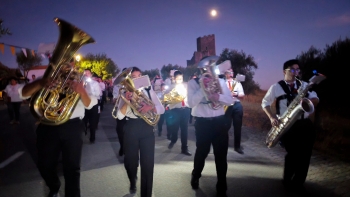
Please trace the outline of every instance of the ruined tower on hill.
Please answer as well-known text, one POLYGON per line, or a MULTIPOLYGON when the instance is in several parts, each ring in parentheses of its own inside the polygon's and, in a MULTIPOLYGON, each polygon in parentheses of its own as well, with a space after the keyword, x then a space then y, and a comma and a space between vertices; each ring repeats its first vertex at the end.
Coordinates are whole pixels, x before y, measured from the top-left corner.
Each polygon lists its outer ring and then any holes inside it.
POLYGON ((187 66, 194 65, 198 63, 203 57, 216 55, 215 44, 215 35, 213 34, 197 38, 197 51, 194 52, 192 57, 191 60, 187 60, 187 66))

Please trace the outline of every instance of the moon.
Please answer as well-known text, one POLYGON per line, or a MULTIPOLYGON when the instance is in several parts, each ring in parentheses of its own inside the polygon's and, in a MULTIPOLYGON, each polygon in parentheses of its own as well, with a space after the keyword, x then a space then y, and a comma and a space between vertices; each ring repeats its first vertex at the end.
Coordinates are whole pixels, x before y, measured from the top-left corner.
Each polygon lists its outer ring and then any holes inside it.
POLYGON ((213 10, 211 10, 210 14, 212 14, 210 15, 214 17, 217 16, 217 12, 214 8, 213 10))

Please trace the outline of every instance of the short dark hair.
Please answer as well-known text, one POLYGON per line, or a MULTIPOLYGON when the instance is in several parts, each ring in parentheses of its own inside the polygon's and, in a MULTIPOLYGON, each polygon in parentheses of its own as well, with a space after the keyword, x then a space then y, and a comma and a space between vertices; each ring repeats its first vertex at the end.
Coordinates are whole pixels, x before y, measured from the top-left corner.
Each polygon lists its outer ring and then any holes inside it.
POLYGON ((132 67, 132 72, 138 71, 141 72, 141 70, 137 67, 132 67))
POLYGON ((126 67, 122 69, 122 72, 126 70, 127 68, 126 67))
POLYGON ((179 75, 183 75, 182 72, 177 70, 177 71, 174 72, 174 78, 175 78, 179 75))
POLYGON ((283 70, 287 69, 295 64, 298 64, 296 65, 300 66, 300 64, 298 60, 296 59, 293 59, 286 61, 283 66, 283 70))
POLYGON ((9 81, 14 80, 18 82, 18 81, 17 77, 13 76, 12 75, 9 79, 9 81))

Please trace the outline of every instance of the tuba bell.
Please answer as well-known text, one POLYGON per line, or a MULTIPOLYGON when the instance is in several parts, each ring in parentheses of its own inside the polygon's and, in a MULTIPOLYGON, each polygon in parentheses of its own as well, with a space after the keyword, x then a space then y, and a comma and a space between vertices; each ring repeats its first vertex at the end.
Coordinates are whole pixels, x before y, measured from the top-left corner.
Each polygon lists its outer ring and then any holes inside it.
MULTIPOLYGON (((139 110, 144 104, 146 104, 154 107, 155 106, 153 102, 141 91, 135 88, 134 82, 133 81, 131 77, 132 68, 129 68, 125 70, 114 80, 114 85, 119 84, 123 85, 124 86, 119 89, 119 95, 117 100, 121 99, 126 103, 129 105, 136 115, 141 117, 146 123, 152 126, 154 126, 158 123, 160 116, 152 110, 151 110, 146 113, 140 113, 139 110), (122 94, 126 91, 133 92, 133 95, 131 100, 130 101, 126 99, 122 94)), ((117 116, 113 116, 113 111, 111 116, 115 117, 117 116)), ((116 101, 116 107, 118 104, 116 101)), ((116 110, 115 106, 114 110, 116 110)))
POLYGON ((219 80, 218 76, 215 70, 217 65, 216 64, 220 57, 216 56, 210 56, 201 60, 198 64, 198 68, 203 69, 207 72, 203 73, 199 80, 199 83, 202 90, 208 103, 209 107, 215 110, 219 109, 224 105, 218 102, 213 102, 208 99, 210 95, 215 93, 222 94, 222 89, 219 80), (203 81, 208 79, 209 83, 204 83, 203 81))
POLYGON ((73 80, 79 82, 83 81, 83 73, 79 72, 77 68, 73 65, 70 62, 77 50, 83 45, 95 42, 93 38, 86 33, 75 26, 59 18, 55 18, 54 21, 58 26, 60 31, 60 35, 52 56, 49 61, 49 65, 42 78, 52 78, 52 83, 35 93, 32 97, 30 103, 30 110, 35 117, 42 123, 48 125, 59 125, 69 120, 74 110, 74 109, 80 98, 79 94, 73 91, 70 87, 68 83, 69 80, 73 80))

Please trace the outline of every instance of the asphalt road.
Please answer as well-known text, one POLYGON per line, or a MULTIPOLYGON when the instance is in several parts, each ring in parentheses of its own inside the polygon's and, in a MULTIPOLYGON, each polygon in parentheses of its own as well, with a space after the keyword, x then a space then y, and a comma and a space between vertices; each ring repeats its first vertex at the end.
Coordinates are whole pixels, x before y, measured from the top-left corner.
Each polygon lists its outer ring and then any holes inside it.
MULTIPOLYGON (((3 104, 0 108, 0 197, 35 197, 46 196, 48 191, 35 165, 37 156, 35 144, 36 136, 35 131, 36 127, 35 120, 29 111, 27 105, 22 105, 21 112, 21 124, 10 126, 6 108, 3 104)), ((245 154, 241 155, 233 151, 233 138, 230 134, 230 147, 228 153, 228 170, 227 174, 228 188, 227 195, 238 197, 293 196, 300 196, 292 192, 286 192, 281 183, 283 168, 284 150, 278 146, 272 149, 266 148, 263 142, 266 134, 256 129, 243 127, 242 136, 242 144, 245 154)), ((119 145, 118 138, 115 131, 116 123, 111 114, 113 105, 105 104, 105 109, 101 114, 100 122, 96 135, 96 144, 90 144, 88 135, 84 137, 81 177, 81 193, 83 197, 126 197, 128 193, 129 183, 123 164, 123 157, 118 157, 119 145)), ((215 186, 216 182, 216 172, 214 160, 214 156, 211 152, 206 160, 204 171, 199 183, 201 187, 196 191, 191 188, 190 181, 195 149, 195 138, 193 125, 189 125, 189 138, 188 143, 192 156, 182 155, 180 139, 171 151, 167 147, 169 142, 166 138, 166 128, 163 124, 163 137, 156 136, 154 181, 153 196, 158 197, 212 197, 216 196, 215 186)), ((330 156, 314 152, 311 162, 309 173, 305 186, 308 196, 350 196, 350 165, 330 156)), ((60 177, 63 183, 62 169, 59 164, 60 177)), ((64 183, 59 193, 64 197, 64 183)), ((136 188, 140 188, 139 180, 136 188)))

